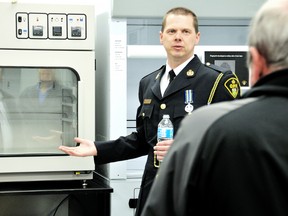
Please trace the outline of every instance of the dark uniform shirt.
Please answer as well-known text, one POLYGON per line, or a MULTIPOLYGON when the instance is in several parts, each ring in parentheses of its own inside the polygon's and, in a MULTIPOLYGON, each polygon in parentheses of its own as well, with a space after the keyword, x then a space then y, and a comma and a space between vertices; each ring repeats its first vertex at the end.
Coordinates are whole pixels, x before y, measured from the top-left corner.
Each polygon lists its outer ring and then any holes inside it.
POLYGON ((165 71, 165 66, 161 67, 160 69, 149 74, 141 79, 139 87, 139 99, 140 105, 137 111, 137 119, 136 123, 137 131, 125 137, 121 137, 116 140, 104 142, 97 142, 98 155, 95 159, 95 164, 100 164, 122 160, 130 159, 148 154, 147 162, 142 180, 141 189, 139 197, 138 206, 136 215, 138 215, 143 207, 158 168, 154 166, 154 157, 153 148, 157 142, 156 140, 157 128, 159 122, 162 118, 164 114, 169 114, 174 127, 174 134, 176 134, 180 123, 187 114, 185 110, 185 90, 193 90, 193 102, 194 110, 202 106, 212 103, 231 100, 239 97, 240 93, 239 82, 235 75, 230 71, 226 71, 215 66, 204 66, 196 55, 180 73, 179 73, 168 87, 162 97, 160 89, 160 80, 165 71))
POLYGON ((288 117, 287 113, 288 101, 288 70, 273 73, 259 80, 255 86, 244 95, 242 99, 231 102, 219 103, 212 106, 199 109, 183 121, 174 142, 162 163, 143 212, 142 216, 186 216, 190 215, 197 216, 209 216, 213 215, 230 216, 234 215, 241 216, 288 216, 288 189, 287 185, 288 179, 288 117))

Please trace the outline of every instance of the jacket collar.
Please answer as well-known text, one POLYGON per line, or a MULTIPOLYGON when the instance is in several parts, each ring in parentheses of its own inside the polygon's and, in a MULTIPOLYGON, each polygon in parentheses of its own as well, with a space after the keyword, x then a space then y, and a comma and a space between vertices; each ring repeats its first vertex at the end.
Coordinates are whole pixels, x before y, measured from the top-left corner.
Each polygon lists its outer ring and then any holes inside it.
POLYGON ((250 97, 254 97, 264 95, 280 95, 288 97, 288 68, 286 69, 285 69, 273 72, 263 77, 256 82, 255 85, 242 96, 243 98, 250 97))
POLYGON ((165 72, 165 66, 161 67, 158 72, 156 76, 154 85, 151 86, 152 91, 157 98, 160 99, 167 97, 175 92, 179 91, 179 90, 184 88, 189 85, 190 85, 191 81, 190 79, 195 77, 197 74, 199 67, 203 64, 200 60, 196 54, 194 57, 174 79, 172 85, 169 85, 166 90, 163 96, 163 98, 160 91, 160 82, 161 78, 165 72))

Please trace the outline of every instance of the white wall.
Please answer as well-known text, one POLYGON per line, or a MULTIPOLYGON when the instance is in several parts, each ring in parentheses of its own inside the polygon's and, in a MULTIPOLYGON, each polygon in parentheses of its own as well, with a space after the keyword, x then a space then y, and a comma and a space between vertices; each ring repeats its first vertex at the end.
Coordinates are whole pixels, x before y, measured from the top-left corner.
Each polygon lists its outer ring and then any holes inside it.
POLYGON ((102 13, 106 11, 110 10, 111 7, 110 6, 111 4, 109 0, 0 0, 0 2, 9 2, 17 4, 18 3, 35 3, 39 4, 43 3, 48 4, 69 4, 90 5, 95 5, 95 13, 98 14, 102 13))

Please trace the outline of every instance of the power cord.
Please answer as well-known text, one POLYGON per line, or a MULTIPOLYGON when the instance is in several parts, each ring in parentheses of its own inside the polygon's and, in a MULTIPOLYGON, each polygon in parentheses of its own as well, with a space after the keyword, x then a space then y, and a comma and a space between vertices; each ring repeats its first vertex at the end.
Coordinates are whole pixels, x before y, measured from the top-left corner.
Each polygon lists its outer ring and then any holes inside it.
POLYGON ((56 207, 54 211, 53 216, 57 216, 56 215, 58 211, 58 210, 63 203, 71 196, 69 195, 68 195, 61 200, 61 201, 56 207))

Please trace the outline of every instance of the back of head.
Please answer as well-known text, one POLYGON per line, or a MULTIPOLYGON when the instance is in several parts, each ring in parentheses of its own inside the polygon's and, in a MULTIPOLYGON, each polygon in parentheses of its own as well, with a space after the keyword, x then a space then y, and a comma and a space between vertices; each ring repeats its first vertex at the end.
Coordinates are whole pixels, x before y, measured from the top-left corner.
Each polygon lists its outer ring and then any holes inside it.
POLYGON ((279 68, 288 68, 288 0, 268 0, 260 9, 252 21, 251 26, 249 37, 248 45, 251 47, 255 47, 265 58, 267 62, 268 66, 279 68))

